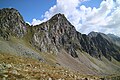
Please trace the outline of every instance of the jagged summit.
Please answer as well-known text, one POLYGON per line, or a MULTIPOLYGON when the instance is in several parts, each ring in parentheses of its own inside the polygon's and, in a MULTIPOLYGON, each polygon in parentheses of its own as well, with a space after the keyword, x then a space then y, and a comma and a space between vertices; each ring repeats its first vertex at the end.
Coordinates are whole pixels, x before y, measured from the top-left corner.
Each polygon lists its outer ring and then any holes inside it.
POLYGON ((0 10, 4 11, 8 11, 6 12, 11 11, 15 11, 19 13, 17 9, 13 8, 0 8, 0 10))
POLYGON ((110 38, 112 41, 112 43, 113 41, 115 45, 116 44, 118 46, 120 46, 120 37, 117 36, 113 34, 107 34, 110 38))
MULTIPOLYGON (((64 50, 73 57, 78 57, 78 55, 76 52, 77 50, 84 51, 90 54, 90 55, 99 59, 101 59, 101 56, 105 56, 107 59, 111 60, 111 56, 120 61, 120 58, 119 58, 115 56, 119 55, 119 47, 116 47, 115 44, 113 45, 113 41, 106 35, 102 33, 96 32, 92 32, 87 35, 83 34, 80 33, 76 31, 74 26, 70 23, 64 15, 59 13, 55 15, 52 18, 45 22, 39 25, 31 27, 30 29, 30 33, 29 34, 31 35, 29 40, 31 44, 42 52, 57 53, 63 53, 60 51, 64 50), (113 57, 113 54, 117 54, 115 55, 113 57), (115 47, 110 46, 112 45, 115 47), (111 51, 112 49, 112 53, 111 51)), ((0 26, 1 24, 0 31, 0 36, 7 40, 9 39, 9 36, 21 37, 25 36, 26 31, 26 25, 22 17, 18 11, 16 9, 12 8, 3 8, 5 9, 0 9, 0 26)))
POLYGON ((120 37, 117 36, 113 34, 108 33, 110 34, 106 34, 110 37, 116 38, 120 38, 120 37))
POLYGON ((55 14, 51 19, 58 19, 59 20, 61 18, 66 18, 64 14, 58 13, 59 14, 55 14))
MULTIPOLYGON (((63 24, 64 25, 68 25, 68 24, 72 26, 66 26, 69 27, 74 27, 67 19, 64 14, 59 13, 57 14, 56 14, 47 21, 48 23, 49 21, 49 23, 54 25, 55 24, 59 25, 59 26, 63 27, 65 26, 61 26, 63 24)), ((65 27, 65 28, 66 28, 67 27, 65 27)))
POLYGON ((111 41, 111 40, 109 36, 105 34, 100 32, 95 32, 93 31, 91 32, 87 35, 91 38, 98 37, 102 37, 109 41, 110 43, 111 41))
POLYGON ((115 46, 109 37, 105 34, 98 32, 92 32, 87 35, 83 34, 80 33, 76 31, 74 26, 69 22, 63 14, 55 14, 51 19, 44 23, 37 26, 36 27, 35 25, 34 36, 31 43, 41 51, 46 52, 60 53, 61 49, 65 50, 68 53, 72 56, 74 57, 78 57, 78 53, 77 55, 76 50, 84 51, 91 55, 92 56, 98 59, 102 60, 102 56, 105 56, 107 59, 111 60, 112 59, 111 56, 120 61, 120 58, 119 58, 115 56, 119 55, 119 48, 115 46), (113 45, 114 47, 111 46, 113 45), (112 55, 115 54, 114 56, 112 55))
MULTIPOLYGON (((108 72, 114 73, 118 72, 118 74, 120 69, 119 65, 120 57, 120 46, 116 45, 113 39, 109 36, 105 34, 97 32, 92 32, 88 35, 77 32, 75 28, 67 19, 64 15, 65 14, 60 14, 60 13, 53 16, 52 18, 45 22, 35 26, 26 25, 26 24, 23 19, 19 12, 16 9, 12 8, 3 8, 5 9, 0 9, 0 52, 15 54, 25 56, 39 60, 54 65, 64 66, 73 70, 78 71, 84 74, 101 74, 105 73, 106 74, 111 74, 108 72)), ((119 41, 117 38, 117 43, 119 43, 119 41)))
POLYGON ((105 37, 109 37, 105 34, 100 32, 98 32, 93 31, 89 33, 88 36, 92 38, 93 37, 101 36, 107 38, 105 37))
POLYGON ((98 34, 98 32, 95 32, 93 31, 89 33, 88 36, 91 37, 96 37, 98 34))
POLYGON ((70 24, 70 23, 65 17, 63 14, 57 14, 55 15, 49 20, 48 21, 41 24, 37 26, 34 26, 35 28, 34 27, 35 31, 34 29, 35 33, 33 39, 32 37, 32 42, 34 46, 38 47, 40 51, 49 52, 57 53, 61 51, 61 49, 65 49, 67 52, 68 53, 72 55, 73 57, 77 57, 77 55, 75 51, 74 47, 79 48, 80 48, 80 45, 77 38, 77 34, 74 26, 70 24))
POLYGON ((24 35, 26 31, 26 27, 25 24, 26 24, 24 20, 23 19, 23 18, 17 10, 13 8, 2 8, 4 9, 0 9, 0 34, 1 32, 0 37, 1 35, 4 39, 8 40, 11 38, 8 36, 12 36, 10 35, 18 37, 23 37, 23 35, 24 35))

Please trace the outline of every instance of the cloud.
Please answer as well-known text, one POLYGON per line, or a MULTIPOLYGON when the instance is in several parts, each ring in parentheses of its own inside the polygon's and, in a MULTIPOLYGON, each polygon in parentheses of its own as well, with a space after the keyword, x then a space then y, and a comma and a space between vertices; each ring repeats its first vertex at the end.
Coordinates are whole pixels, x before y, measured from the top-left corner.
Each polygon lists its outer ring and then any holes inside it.
POLYGON ((42 23, 43 22, 47 21, 48 19, 45 18, 42 20, 33 19, 33 20, 31 24, 30 23, 28 24, 35 26, 33 25, 38 25, 42 23))
POLYGON ((30 25, 32 24, 29 22, 25 22, 30 25))
POLYGON ((103 0, 100 4, 99 8, 95 8, 87 7, 84 5, 79 5, 83 2, 88 1, 90 0, 68 0, 70 1, 64 0, 57 0, 56 3, 57 4, 53 6, 47 11, 46 11, 44 15, 43 14, 44 20, 39 20, 33 19, 32 25, 40 24, 40 23, 45 21, 49 19, 54 15, 57 13, 61 13, 65 14, 65 15, 70 22, 75 26, 76 30, 82 33, 86 33, 87 34, 92 31, 102 32, 107 33, 112 33, 116 35, 120 36, 120 15, 119 17, 120 13, 120 0, 103 0))
POLYGON ((32 24, 33 25, 37 25, 43 22, 41 20, 33 19, 32 24))

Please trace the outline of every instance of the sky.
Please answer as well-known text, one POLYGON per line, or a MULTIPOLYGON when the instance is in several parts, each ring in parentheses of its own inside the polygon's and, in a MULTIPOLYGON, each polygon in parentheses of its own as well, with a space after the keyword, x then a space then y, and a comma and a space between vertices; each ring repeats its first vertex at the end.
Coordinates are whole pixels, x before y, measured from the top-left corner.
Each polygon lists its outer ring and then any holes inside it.
POLYGON ((31 23, 34 18, 37 19, 42 19, 41 15, 42 16, 47 10, 49 10, 50 7, 54 5, 55 5, 56 1, 54 0, 29 0, 31 1, 27 0, 0 0, 0 8, 14 8, 18 10, 21 14, 26 22, 30 22, 31 23))
POLYGON ((64 14, 71 23, 75 26, 76 30, 82 33, 88 34, 89 32, 93 31, 98 32, 102 32, 107 34, 109 33, 114 34, 118 36, 120 36, 120 0, 28 0, 0 0, 0 8, 11 7, 15 8, 21 13, 23 17, 26 22, 32 25, 37 25, 48 20, 49 19, 54 15, 58 13, 60 13, 64 14))

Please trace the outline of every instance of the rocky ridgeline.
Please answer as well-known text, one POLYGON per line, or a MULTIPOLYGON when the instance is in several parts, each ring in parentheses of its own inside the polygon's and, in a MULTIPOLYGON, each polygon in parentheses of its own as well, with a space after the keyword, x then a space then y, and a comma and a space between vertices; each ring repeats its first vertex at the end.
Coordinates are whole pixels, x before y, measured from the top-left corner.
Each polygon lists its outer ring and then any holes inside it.
POLYGON ((83 51, 88 53, 92 56, 100 60, 102 60, 102 56, 106 57, 107 59, 111 61, 112 59, 112 57, 118 61, 120 61, 120 47, 113 43, 115 42, 107 35, 102 33, 92 32, 90 34, 86 35, 87 34, 82 34, 76 31, 74 27, 66 18, 63 14, 56 14, 49 20, 48 21, 36 26, 35 26, 30 30, 33 32, 33 36, 31 41, 32 45, 33 45, 38 49, 43 52, 59 53, 63 53, 60 51, 64 50, 73 57, 76 58, 78 57, 78 54, 75 52, 78 50, 83 51))
MULTIPOLYGON (((55 54, 60 53, 64 53, 61 51, 65 51, 73 57, 77 59, 78 55, 76 52, 78 50, 82 52, 84 52, 83 51, 88 53, 92 56, 100 60, 102 60, 102 56, 105 56, 108 60, 112 60, 111 56, 112 57, 117 60, 120 61, 120 46, 116 45, 112 39, 109 39, 109 36, 102 33, 98 33, 92 32, 88 35, 82 34, 76 31, 74 26, 68 21, 64 15, 59 13, 59 14, 54 15, 51 19, 41 24, 36 26, 32 26, 26 25, 22 17, 19 12, 15 9, 11 8, 3 8, 5 9, 0 9, 0 36, 4 38, 5 40, 9 40, 11 35, 19 38, 24 36, 29 36, 29 38, 28 42, 29 42, 36 48, 40 51, 42 52, 55 53, 55 54), (29 34, 30 35, 25 35, 25 34, 29 34)), ((119 42, 118 40, 117 42, 119 42)))
POLYGON ((21 37, 23 37, 26 31, 26 27, 25 24, 26 24, 23 19, 19 12, 15 9, 13 8, 2 8, 4 9, 0 9, 0 36, 4 38, 5 40, 9 40, 10 38, 10 36, 21 37))
POLYGON ((44 52, 56 53, 60 53, 62 49, 66 51, 69 54, 74 57, 78 57, 76 53, 76 50, 81 48, 79 41, 77 37, 77 34, 75 29, 74 26, 70 25, 72 24, 70 23, 69 22, 65 17, 63 14, 58 14, 54 16, 50 19, 50 20, 39 25, 33 27, 32 30, 33 34, 32 41, 31 43, 41 51, 44 52))
MULTIPOLYGON (((119 80, 120 78, 119 76, 115 77, 114 76, 106 78, 101 78, 92 76, 82 76, 77 72, 73 72, 69 70, 51 65, 45 64, 41 57, 42 56, 45 56, 43 58, 47 58, 49 57, 43 55, 49 53, 50 53, 54 55, 56 62, 58 58, 58 60, 63 57, 63 62, 66 60, 66 62, 72 62, 70 59, 74 60, 73 62, 81 63, 79 68, 83 69, 84 65, 85 67, 93 68, 87 63, 85 62, 89 61, 89 59, 87 60, 81 59, 81 62, 80 60, 81 56, 80 55, 84 54, 84 52, 88 53, 91 56, 96 58, 102 61, 102 58, 106 57, 109 61, 112 61, 112 57, 118 61, 120 61, 120 52, 119 39, 120 38, 116 37, 113 39, 114 36, 107 35, 102 33, 92 32, 90 34, 86 35, 87 34, 82 34, 76 31, 74 26, 69 22, 63 14, 58 14, 54 15, 51 19, 41 24, 36 26, 32 26, 26 25, 26 24, 23 19, 19 12, 15 9, 11 8, 3 8, 5 9, 0 9, 0 36, 1 44, 0 46, 5 47, 3 52, 6 48, 5 55, 2 51, 3 48, 0 51, 0 80, 12 80, 17 79, 28 80, 32 79, 41 80, 106 80, 104 79, 109 80, 115 80, 115 79, 119 80), (6 55, 8 52, 9 54, 12 49, 13 50, 12 54, 16 53, 17 54, 25 53, 24 57, 26 56, 26 57, 30 56, 30 59, 26 58, 22 58, 18 56, 14 56, 6 55), (65 54, 64 57, 61 55, 56 56, 55 54, 65 54), (32 60, 33 57, 38 60, 39 58, 39 62, 37 61, 32 60), (6 50, 9 50, 10 47, 10 52, 6 50), (64 58, 68 58, 68 59, 64 59, 64 58), (82 67, 81 66, 83 64, 84 64, 82 67), (20 39, 19 41, 17 40, 20 39), (8 41, 3 41, 6 40, 8 41)), ((117 63, 115 63, 116 68, 119 73, 119 67, 118 69, 117 63)), ((70 63, 69 67, 70 66, 72 65, 72 67, 77 66, 75 65, 70 63)), ((91 63, 94 63, 94 60, 89 64, 93 65, 91 63)), ((58 63, 59 67, 63 65, 58 63)), ((51 61, 53 60, 51 59, 47 59, 51 61)), ((85 54, 87 59, 88 56, 85 54)), ((103 63, 108 64, 103 61, 103 63)), ((111 65, 109 66, 113 65, 115 64, 109 64, 111 65)), ((83 70, 87 69, 89 68, 86 68, 83 70)), ((102 64, 97 64, 100 65, 102 64)))
POLYGON ((110 62, 112 59, 112 57, 118 61, 120 61, 120 47, 119 46, 115 44, 115 41, 111 39, 111 37, 107 35, 102 33, 92 32, 87 35, 91 38, 89 39, 94 43, 91 44, 90 42, 91 47, 92 48, 88 50, 90 51, 91 50, 96 52, 87 52, 89 53, 93 53, 93 55, 94 57, 94 54, 98 54, 98 56, 102 61, 102 58, 100 57, 105 56, 110 62))

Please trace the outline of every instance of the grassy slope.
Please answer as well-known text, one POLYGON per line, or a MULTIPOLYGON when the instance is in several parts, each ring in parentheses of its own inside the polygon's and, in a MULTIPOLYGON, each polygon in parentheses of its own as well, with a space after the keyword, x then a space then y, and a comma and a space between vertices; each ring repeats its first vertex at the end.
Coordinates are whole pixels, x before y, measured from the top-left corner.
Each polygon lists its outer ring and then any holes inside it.
POLYGON ((111 62, 109 61, 104 57, 101 58, 103 58, 102 61, 90 56, 90 55, 84 52, 82 53, 79 51, 77 51, 77 52, 79 56, 79 58, 76 58, 76 59, 72 57, 66 53, 64 52, 60 54, 58 54, 57 59, 58 61, 56 62, 60 63, 60 65, 68 68, 75 71, 79 71, 80 74, 97 75, 96 76, 98 75, 101 76, 112 75, 110 74, 115 75, 113 74, 118 75, 120 75, 120 67, 119 65, 120 63, 113 59, 111 62))
MULTIPOLYGON (((0 53, 0 80, 17 80, 15 79, 20 80, 59 80, 57 79, 64 80, 85 80, 89 79, 94 80, 102 80, 100 79, 104 77, 102 76, 96 76, 86 75, 82 75, 77 72, 74 72, 59 66, 58 67, 49 65, 43 62, 41 62, 35 59, 28 58, 17 56, 12 55, 5 53, 0 53)), ((115 77, 117 76, 115 75, 111 75, 106 77, 105 78, 113 80, 119 80, 120 78, 120 76, 115 77)))
POLYGON ((82 61, 84 61, 82 62, 91 68, 91 69, 96 71, 97 69, 97 73, 98 72, 102 75, 116 74, 119 74, 120 76, 120 65, 119 67, 120 63, 120 62, 117 61, 113 59, 112 61, 107 60, 106 58, 102 56, 102 60, 99 60, 95 58, 90 56, 90 55, 86 53, 82 53, 80 54, 79 55, 79 56, 81 60, 82 61))
POLYGON ((41 59, 41 56, 39 55, 40 54, 26 46, 22 41, 23 40, 18 39, 13 37, 13 39, 12 37, 10 41, 7 41, 0 39, 0 52, 14 54, 15 55, 28 57, 32 58, 41 59))
POLYGON ((37 60, 28 58, 20 57, 4 53, 0 53, 0 80, 4 79, 13 80, 19 79, 24 80, 49 80, 47 79, 52 80, 50 79, 57 80, 57 79, 72 80, 83 79, 87 77, 87 78, 91 78, 92 80, 92 78, 96 80, 99 78, 97 77, 85 76, 78 74, 80 73, 73 72, 69 70, 62 67, 58 67, 49 65, 43 62, 41 62, 37 60))
POLYGON ((61 79, 63 78, 67 80, 70 79, 74 80, 75 79, 79 79, 82 77, 77 73, 75 73, 61 67, 57 67, 53 65, 49 65, 43 62, 41 62, 37 60, 36 59, 36 55, 35 56, 34 58, 33 55, 28 55, 27 53, 26 57, 32 57, 30 58, 21 57, 26 55, 25 54, 26 51, 30 52, 34 52, 34 54, 36 54, 41 55, 39 56, 46 59, 45 60, 45 61, 50 64, 56 63, 55 60, 54 56, 47 53, 42 53, 33 48, 32 47, 31 45, 26 42, 26 40, 22 39, 18 39, 13 37, 10 41, 5 41, 1 39, 0 40, 0 80, 5 79, 5 78, 11 80, 19 79, 26 80, 35 79, 39 80, 40 78, 40 80, 57 79, 61 79), (21 50, 18 50, 19 49, 21 50))

